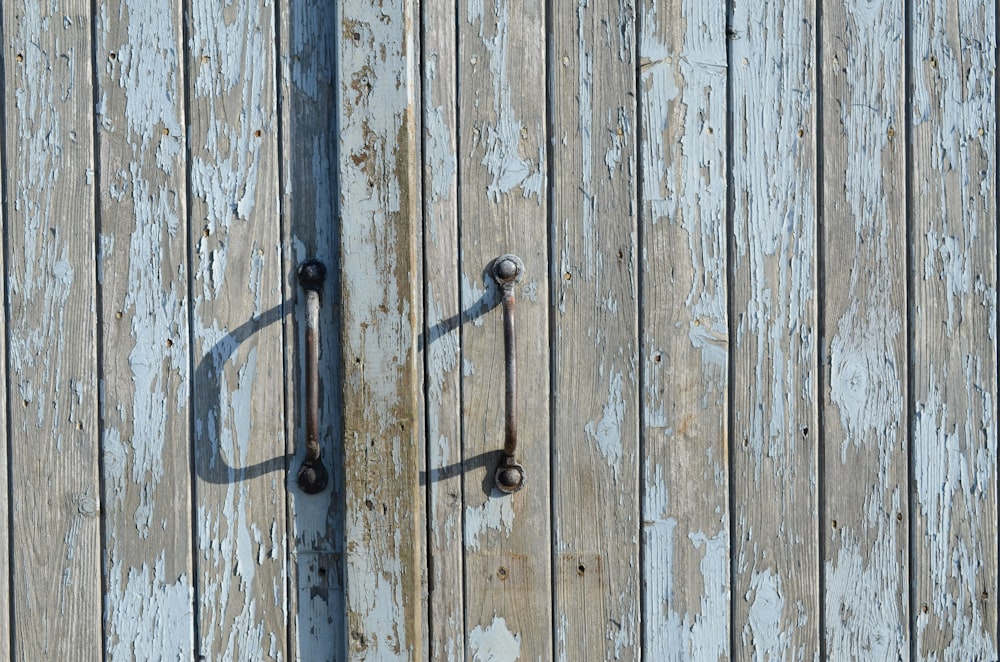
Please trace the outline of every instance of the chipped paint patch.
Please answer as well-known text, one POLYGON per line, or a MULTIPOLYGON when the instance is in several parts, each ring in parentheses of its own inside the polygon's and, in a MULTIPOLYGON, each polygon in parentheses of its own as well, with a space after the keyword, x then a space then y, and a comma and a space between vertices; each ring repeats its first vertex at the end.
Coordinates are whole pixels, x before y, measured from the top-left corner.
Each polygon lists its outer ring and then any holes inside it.
POLYGON ((604 407, 601 420, 588 422, 584 429, 588 438, 595 443, 616 476, 620 465, 623 451, 622 434, 622 427, 625 410, 625 404, 622 393, 623 383, 623 377, 621 373, 612 373, 609 386, 608 400, 604 407))
POLYGON ((520 652, 521 639, 520 634, 511 633, 503 617, 494 616, 493 620, 490 626, 484 629, 481 625, 477 625, 468 635, 469 647, 475 662, 514 662, 520 658, 520 652))
POLYGON ((116 561, 108 572, 109 587, 105 598, 108 612, 108 634, 107 653, 110 659, 143 662, 164 662, 181 659, 192 659, 194 655, 193 610, 193 588, 184 574, 170 582, 165 576, 165 562, 162 551, 152 568, 145 563, 139 568, 131 568, 127 571, 116 561))
POLYGON ((479 550, 481 545, 480 538, 488 534, 489 530, 501 531, 505 536, 509 536, 512 529, 515 514, 511 498, 505 498, 503 494, 494 488, 490 497, 481 506, 466 506, 465 515, 465 543, 468 548, 474 550, 479 550))

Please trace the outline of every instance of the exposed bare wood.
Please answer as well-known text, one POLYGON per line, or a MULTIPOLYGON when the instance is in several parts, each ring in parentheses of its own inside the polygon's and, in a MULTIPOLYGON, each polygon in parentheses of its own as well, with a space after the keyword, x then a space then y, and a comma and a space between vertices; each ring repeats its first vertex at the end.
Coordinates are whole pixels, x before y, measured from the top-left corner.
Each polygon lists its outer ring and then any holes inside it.
POLYGON ((907 596, 907 456, 906 259, 904 158, 907 127, 903 102, 903 6, 891 3, 874 7, 865 3, 824 4, 823 55, 823 207, 824 397, 822 424, 825 461, 821 477, 825 499, 820 531, 824 539, 825 650, 831 659, 866 657, 878 649, 885 658, 905 658, 909 652, 909 608, 907 596))
POLYGON ((341 375, 338 237, 336 180, 337 176, 336 83, 336 52, 337 16, 323 0, 297 0, 279 5, 282 52, 279 56, 282 103, 281 180, 282 228, 285 261, 283 266, 285 302, 286 433, 294 450, 289 466, 289 527, 291 586, 289 601, 290 657, 303 660, 341 660, 346 649, 343 559, 344 503, 342 426, 339 389, 341 375), (304 380, 305 298, 296 276, 297 265, 307 259, 320 259, 328 270, 321 297, 319 374, 320 378, 320 443, 323 463, 329 474, 329 486, 318 495, 303 494, 295 480, 304 457, 305 403, 304 380))
POLYGON ((366 0, 351 0, 340 5, 338 31, 341 78, 339 86, 341 251, 342 283, 342 346, 345 368, 343 390, 348 644, 350 659, 392 660, 419 659, 421 651, 419 543, 418 459, 420 422, 417 407, 416 321, 420 273, 416 243, 419 219, 415 123, 416 52, 413 47, 414 6, 407 0, 379 3, 366 0))
POLYGON ((732 565, 733 655, 735 659, 814 659, 820 650, 817 452, 818 348, 816 258, 816 85, 814 72, 816 47, 815 4, 808 0, 790 0, 763 5, 737 4, 733 15, 730 63, 732 178, 731 308, 732 378, 732 565))
POLYGON ((915 546, 912 552, 913 635, 916 660, 997 659, 997 333, 996 322, 997 243, 996 102, 996 6, 970 0, 954 3, 916 2, 910 12, 912 103, 910 177, 912 189, 912 338, 913 426, 911 503, 915 546))
MULTIPOLYGON (((638 551, 639 511, 638 359, 637 222, 635 5, 629 1, 604 1, 578 3, 573 11, 559 11, 552 17, 551 68, 553 151, 551 226, 555 315, 553 319, 553 481, 555 656, 559 659, 639 659, 641 648, 638 551)), ((528 444, 534 427, 528 427, 528 444)))
POLYGON ((97 400, 95 282, 93 101, 90 2, 32 3, 3 9, 3 39, 6 177, 4 224, 6 247, 8 402, 13 404, 8 414, 11 483, 2 490, 11 494, 12 546, 10 597, 16 638, 12 659, 101 659, 101 567, 97 400))
POLYGON ((505 659, 514 659, 514 647, 523 660, 552 658, 551 580, 549 490, 549 362, 546 167, 546 86, 544 2, 498 0, 480 3, 460 3, 458 72, 459 106, 459 166, 462 302, 462 396, 464 420, 463 463, 465 477, 463 498, 466 557, 466 658, 485 661, 502 641, 505 659), (523 279, 516 287, 515 336, 517 340, 519 443, 516 456, 527 472, 526 486, 519 492, 505 496, 495 488, 493 475, 504 443, 504 341, 498 289, 488 269, 494 259, 508 252, 519 256, 526 267, 523 279))
POLYGON ((194 626, 190 458, 189 432, 189 352, 185 132, 183 104, 182 31, 180 6, 130 1, 102 5, 96 21, 96 42, 99 154, 95 178, 99 191, 101 319, 102 428, 102 446, 105 493, 106 656, 122 660, 135 653, 136 642, 173 656, 191 657, 194 650, 194 626))
POLYGON ((427 469, 424 477, 428 494, 429 633, 430 659, 454 661, 463 659, 465 652, 462 502, 463 478, 460 341, 462 316, 459 286, 458 258, 460 251, 458 240, 457 83, 455 63, 457 40, 452 4, 434 0, 423 3, 422 67, 423 141, 423 174, 425 233, 424 329, 422 346, 426 369, 427 469))
POLYGON ((186 71, 190 114, 190 240, 194 247, 192 306, 193 398, 198 589, 198 653, 209 659, 287 659, 287 541, 285 492, 286 446, 283 421, 283 339, 281 326, 284 278, 278 218, 276 72, 275 36, 277 32, 272 2, 241 0, 225 7, 214 3, 191 3, 186 71))
POLYGON ((727 67, 725 6, 691 0, 675 5, 645 2, 640 10, 640 82, 642 191, 641 322, 642 363, 643 487, 642 506, 644 655, 657 659, 720 659, 729 657, 729 589, 728 342, 726 249, 727 67))

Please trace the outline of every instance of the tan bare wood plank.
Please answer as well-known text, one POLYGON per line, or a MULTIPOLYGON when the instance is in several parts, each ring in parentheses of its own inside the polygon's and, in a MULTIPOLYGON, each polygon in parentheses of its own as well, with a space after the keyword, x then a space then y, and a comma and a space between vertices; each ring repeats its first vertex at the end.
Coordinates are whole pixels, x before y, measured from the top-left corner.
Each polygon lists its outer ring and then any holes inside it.
POLYGON ((13 519, 10 600, 16 637, 13 660, 101 658, 101 600, 100 497, 98 455, 95 282, 93 101, 90 4, 83 1, 58 3, 29 3, 5 8, 3 20, 6 163, 5 233, 9 260, 7 264, 8 368, 10 469, 13 519))
POLYGON ((187 98, 190 110, 190 240, 193 246, 191 318, 193 362, 196 544, 198 654, 208 659, 287 659, 287 614, 286 443, 284 431, 283 344, 282 328, 284 281, 278 214, 277 100, 274 4, 241 0, 227 6, 197 2, 190 5, 186 67, 187 98))
POLYGON ((642 198, 642 361, 642 423, 644 450, 642 509, 644 654, 655 659, 721 659, 729 656, 729 589, 728 342, 726 247, 726 115, 727 61, 724 7, 691 0, 672 6, 650 1, 641 5, 640 78, 642 198))
POLYGON ((528 660, 552 658, 552 618, 549 492, 549 354, 546 173, 545 24, 544 2, 495 1, 460 5, 458 74, 459 100, 459 166, 462 309, 462 386, 464 487, 463 491, 466 595, 465 612, 466 659, 487 660, 500 641, 506 653, 528 660), (507 252, 519 256, 526 267, 523 279, 516 287, 515 336, 517 340, 519 445, 516 453, 528 476, 524 490, 506 497, 494 487, 493 475, 504 443, 504 344, 499 292, 488 270, 492 260, 507 252))
POLYGON ((732 17, 731 68, 731 123, 733 227, 731 250, 732 434, 732 543, 733 656, 737 659, 813 659, 820 651, 820 612, 817 459, 818 349, 816 258, 817 173, 816 168, 817 102, 815 91, 816 6, 809 0, 790 0, 762 5, 738 4, 732 17))
POLYGON ((910 11, 909 35, 912 41, 912 145, 910 167, 912 187, 913 376, 914 402, 912 512, 916 546, 912 551, 913 634, 916 659, 997 659, 998 530, 997 525, 997 374, 996 308, 997 253, 996 200, 996 7, 968 0, 944 5, 920 1, 910 11))
POLYGON ((96 24, 99 159, 95 179, 99 190, 101 302, 102 445, 105 492, 106 656, 118 660, 150 650, 188 658, 193 654, 194 625, 189 417, 189 354, 185 144, 183 107, 182 34, 180 6, 129 1, 102 5, 96 24))
POLYGON ((554 366, 553 515, 555 558, 555 656, 559 659, 639 659, 641 647, 639 585, 639 498, 637 223, 635 6, 629 3, 593 2, 553 15, 551 68, 553 151, 551 231, 555 264, 554 366))
MULTIPOLYGON (((3 352, 0 356, 0 382, 5 385, 0 402, 0 429, 7 439, 9 429, 8 403, 12 402, 11 383, 8 377, 7 360, 7 340, 8 282, 8 271, 6 267, 5 251, 0 250, 0 273, 4 274, 0 294, 0 340, 3 344, 3 352)), ((8 444, 0 444, 0 506, 0 567, 9 568, 11 563, 10 548, 10 478, 8 444)), ((0 650, 9 652, 11 648, 10 613, 12 605, 9 599, 0 604, 0 650)), ((12 596, 10 572, 0 574, 0 595, 12 596)), ((7 228, 7 209, 0 203, 0 227, 7 228)), ((6 172, 9 168, 5 150, 4 157, 0 162, 0 166, 6 172)), ((0 242, 6 245, 5 232, 0 231, 0 242)), ((4 108, 8 100, 4 97, 4 108)))
POLYGON ((347 633, 349 659, 390 660, 419 659, 423 648, 420 587, 419 480, 420 416, 417 410, 417 323, 420 270, 416 245, 420 225, 415 115, 420 110, 415 97, 417 53, 413 49, 414 6, 407 0, 377 3, 366 0, 352 0, 341 4, 338 29, 340 73, 338 114, 340 131, 339 169, 341 226, 342 323, 344 434, 347 633))
POLYGON ((823 211, 823 273, 824 327, 823 397, 824 463, 821 476, 825 501, 819 534, 823 535, 825 650, 832 660, 866 656, 873 650, 885 651, 884 656, 906 658, 909 653, 909 614, 907 576, 907 419, 905 175, 904 33, 902 5, 890 3, 873 8, 866 5, 825 3, 823 7, 823 211))
POLYGON ((337 143, 335 97, 336 15, 322 0, 298 0, 280 5, 281 52, 279 56, 282 93, 282 141, 279 147, 282 166, 281 197, 284 246, 286 370, 286 433, 294 450, 289 469, 289 523, 291 589, 289 595, 291 659, 312 660, 341 660, 346 649, 343 561, 343 515, 342 426, 339 402, 340 366, 338 232, 336 217, 336 155, 337 143), (320 324, 320 441, 323 463, 329 474, 329 486, 319 494, 303 494, 296 479, 305 454, 305 296, 296 276, 297 266, 307 259, 320 259, 328 270, 321 297, 320 324))
POLYGON ((423 3, 422 53, 423 173, 425 233, 424 332, 422 345, 426 369, 426 438, 428 463, 425 479, 428 490, 429 653, 431 659, 463 660, 465 646, 463 573, 462 472, 460 325, 462 321, 458 271, 457 106, 457 83, 455 63, 458 45, 452 4, 436 0, 423 3))

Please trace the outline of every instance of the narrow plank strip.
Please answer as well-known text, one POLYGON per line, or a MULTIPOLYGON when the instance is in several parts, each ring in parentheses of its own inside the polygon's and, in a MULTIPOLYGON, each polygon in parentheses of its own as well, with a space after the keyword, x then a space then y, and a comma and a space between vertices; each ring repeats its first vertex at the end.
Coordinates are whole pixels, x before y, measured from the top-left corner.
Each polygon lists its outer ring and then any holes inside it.
POLYGON ((642 299, 639 307, 642 321, 642 430, 644 441, 642 513, 644 653, 654 659, 721 659, 729 657, 729 589, 728 343, 726 235, 726 135, 727 59, 725 6, 694 0, 673 4, 648 1, 641 6, 640 65, 642 208, 642 299))
POLYGON ((463 569, 461 393, 460 336, 461 313, 458 269, 457 110, 456 56, 458 47, 454 16, 454 2, 431 0, 423 3, 422 37, 423 171, 425 234, 425 322, 422 346, 426 367, 427 471, 424 477, 428 487, 429 633, 430 659, 455 661, 463 659, 465 648, 463 569))
POLYGON ((274 48, 276 31, 273 5, 263 0, 239 0, 224 8, 214 3, 192 2, 187 10, 190 22, 186 70, 190 113, 190 235, 196 264, 192 264, 193 398, 197 533, 198 653, 208 659, 287 659, 287 542, 285 489, 286 447, 283 419, 283 339, 281 325, 284 285, 278 216, 276 73, 274 48))
POLYGON ((13 545, 11 600, 16 641, 14 660, 101 659, 101 625, 100 490, 98 477, 95 262, 93 166, 93 106, 90 2, 25 3, 4 13, 3 26, 7 169, 5 227, 7 242, 9 400, 16 405, 8 412, 11 454, 13 545))
POLYGON ((548 257, 546 181, 546 133, 545 2, 494 0, 459 4, 459 168, 462 301, 462 383, 466 608, 466 659, 489 660, 497 641, 507 642, 506 652, 517 652, 523 659, 551 659, 553 655, 549 481, 550 471, 548 257), (504 439, 504 346, 499 291, 488 269, 492 261, 506 252, 519 256, 526 266, 523 280, 518 284, 515 332, 517 340, 519 445, 517 454, 527 473, 527 485, 517 494, 505 496, 494 487, 493 473, 499 461, 504 439))
POLYGON ((290 659, 312 660, 337 659, 346 648, 343 560, 344 500, 341 409, 339 405, 340 359, 338 232, 336 213, 336 160, 337 140, 335 104, 336 86, 336 15, 325 0, 299 0, 279 5, 282 52, 280 58, 282 99, 281 182, 286 313, 285 321, 286 433, 295 451, 290 462, 289 536, 291 542, 290 659), (321 297, 320 332, 320 439, 323 461, 329 473, 329 487, 317 496, 302 493, 295 478, 304 457, 305 403, 305 298, 296 276, 297 265, 309 258, 319 259, 327 266, 327 277, 321 297))
POLYGON ((416 53, 413 49, 414 8, 410 0, 350 0, 340 4, 338 25, 340 76, 338 113, 340 132, 339 173, 340 177, 342 338, 344 361, 344 462, 345 470, 347 618, 349 659, 394 660, 420 659, 422 647, 418 517, 419 445, 420 420, 417 408, 416 321, 420 272, 416 242, 420 222, 415 117, 416 53))
POLYGON ((738 659, 811 659, 820 653, 818 538, 817 377, 816 178, 815 4, 808 0, 788 0, 765 5, 738 4, 732 17, 731 72, 731 122, 733 229, 731 276, 732 384, 732 533, 733 656, 738 659))
POLYGON ((911 63, 913 84, 911 174, 912 189, 913 375, 914 416, 912 512, 916 546, 912 553, 915 659, 997 659, 998 532, 997 527, 997 354, 996 323, 997 236, 996 217, 996 5, 968 0, 954 3, 916 2, 910 12, 911 63))
POLYGON ((855 1, 823 4, 823 211, 824 312, 823 419, 825 461, 821 478, 826 500, 820 529, 824 540, 824 579, 825 651, 831 660, 866 657, 907 658, 909 649, 907 482, 906 245, 904 206, 905 143, 903 10, 899 2, 879 5, 855 1))
POLYGON ((185 138, 184 133, 181 6, 127 0, 102 5, 96 18, 99 154, 96 172, 100 206, 101 325, 103 392, 101 416, 105 494, 106 656, 116 659, 153 653, 191 658, 194 648, 194 616, 189 419, 189 369, 185 138))
POLYGON ((573 11, 558 12, 552 17, 551 48, 552 159, 552 225, 556 313, 553 320, 554 459, 553 484, 555 658, 637 660, 641 650, 638 549, 639 513, 637 222, 635 5, 617 0, 599 0, 578 3, 573 11))

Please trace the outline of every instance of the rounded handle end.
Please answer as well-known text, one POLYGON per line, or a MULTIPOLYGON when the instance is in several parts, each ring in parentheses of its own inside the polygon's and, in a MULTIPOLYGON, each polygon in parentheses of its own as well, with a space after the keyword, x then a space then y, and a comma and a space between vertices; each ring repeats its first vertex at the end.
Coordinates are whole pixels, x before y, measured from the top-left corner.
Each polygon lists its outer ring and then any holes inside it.
POLYGON ((321 262, 315 259, 311 259, 300 263, 298 270, 298 277, 300 285, 308 291, 318 291, 322 288, 326 275, 326 266, 321 262))
POLYGON ((512 285, 520 280, 524 273, 525 268, 522 260, 514 254, 506 254, 499 257, 494 261, 492 269, 493 276, 500 285, 512 285))
POLYGON ((525 480, 525 472, 522 466, 513 461, 512 458, 507 458, 505 462, 498 467, 494 475, 496 487, 502 492, 506 494, 510 494, 518 491, 523 488, 525 480))
POLYGON ((307 494, 317 494, 325 489, 328 483, 329 475, 322 462, 317 460, 311 462, 305 461, 300 468, 297 479, 300 489, 307 494))

